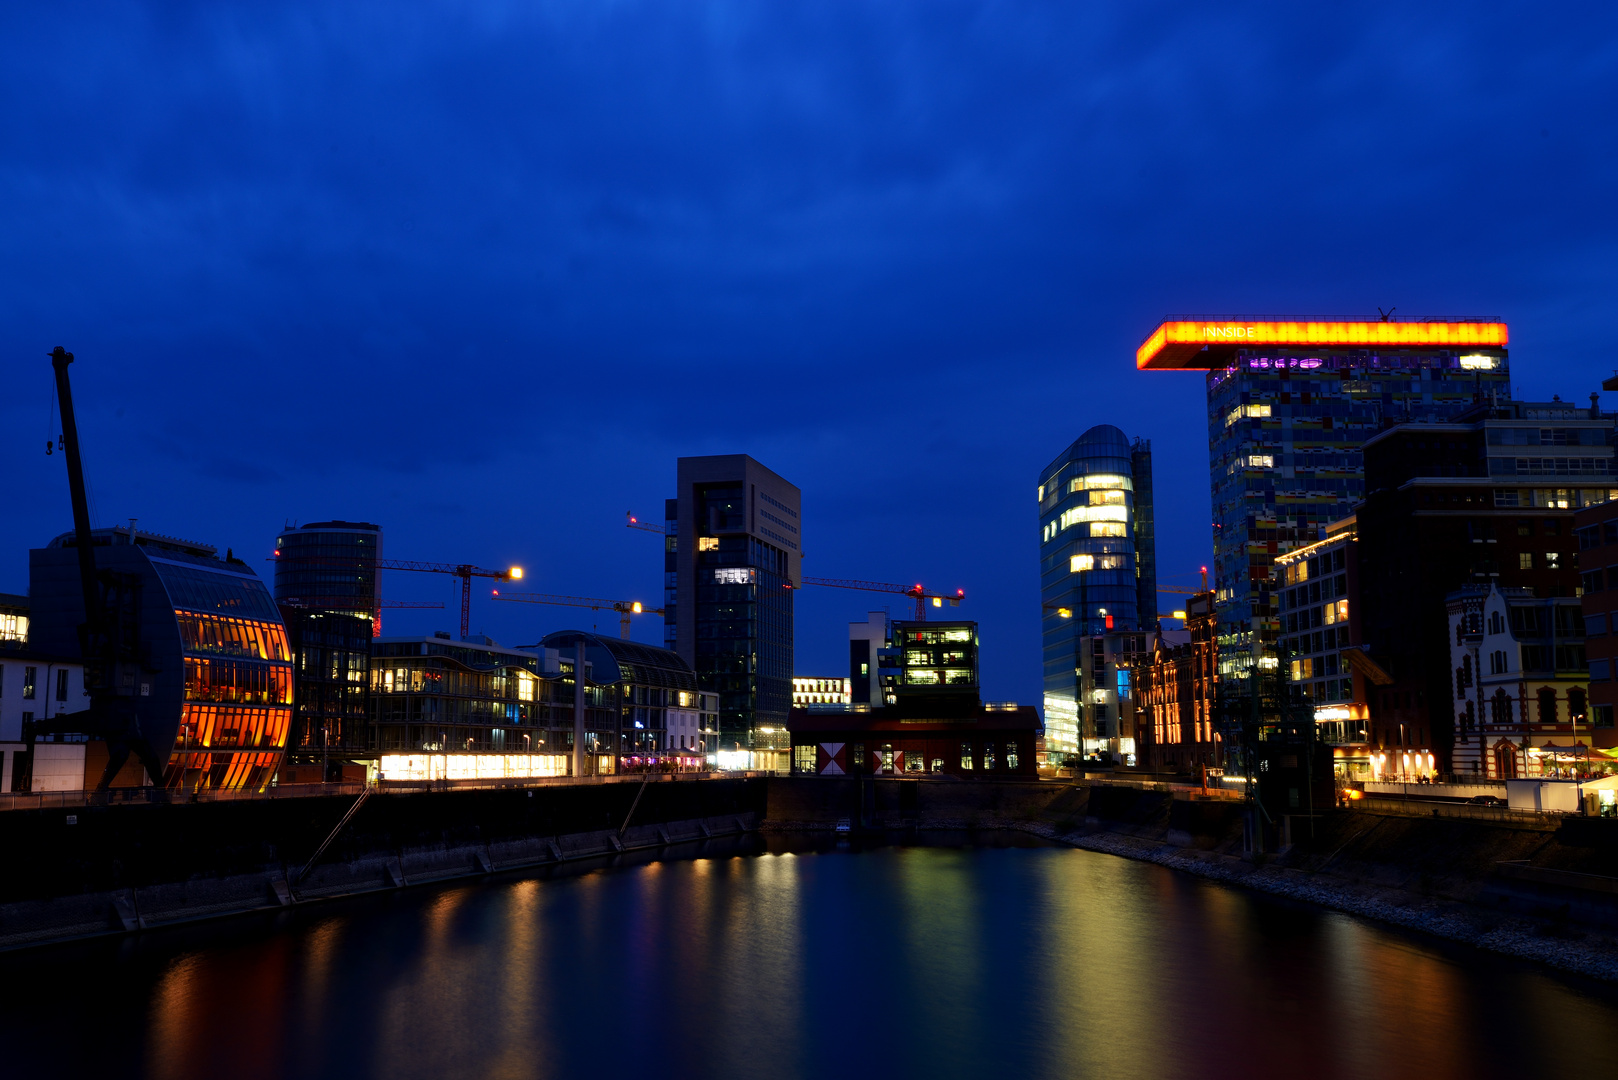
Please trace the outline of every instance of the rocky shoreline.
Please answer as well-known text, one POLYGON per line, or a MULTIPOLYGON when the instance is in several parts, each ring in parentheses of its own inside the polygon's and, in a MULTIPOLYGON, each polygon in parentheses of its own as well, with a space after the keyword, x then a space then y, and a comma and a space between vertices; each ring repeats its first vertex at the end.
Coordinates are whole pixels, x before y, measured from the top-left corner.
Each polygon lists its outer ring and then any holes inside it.
POLYGON ((1026 832, 1069 846, 1148 862, 1190 874, 1336 910, 1602 980, 1618 982, 1618 941, 1581 930, 1560 937, 1547 934, 1545 924, 1522 918, 1504 917, 1456 902, 1390 889, 1380 889, 1323 875, 1272 866, 1255 865, 1244 860, 1105 831, 1064 831, 1048 823, 1006 822, 1004 827, 1026 832))

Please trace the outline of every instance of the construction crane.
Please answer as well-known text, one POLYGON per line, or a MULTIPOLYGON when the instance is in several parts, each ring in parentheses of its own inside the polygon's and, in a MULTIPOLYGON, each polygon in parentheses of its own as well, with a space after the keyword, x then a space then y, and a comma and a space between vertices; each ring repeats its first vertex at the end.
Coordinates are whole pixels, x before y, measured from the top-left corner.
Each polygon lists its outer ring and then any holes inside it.
POLYGON ((492 594, 493 599, 501 601, 586 608, 592 610, 614 610, 620 615, 620 637, 627 640, 630 636, 631 616, 646 613, 664 616, 664 609, 646 609, 640 602, 628 601, 616 601, 594 598, 538 593, 513 593, 502 595, 495 589, 492 594))
MULTIPOLYGON (((919 583, 911 586, 851 579, 834 579, 803 576, 800 584, 905 595, 913 598, 916 603, 916 621, 926 621, 927 601, 934 607, 942 607, 945 600, 952 606, 958 606, 964 597, 964 590, 958 588, 954 594, 936 594, 929 592, 919 583)), ((666 534, 665 527, 641 521, 631 512, 626 512, 627 527, 660 534, 666 534)), ((788 588, 796 587, 789 582, 788 588)))
POLYGON ((847 579, 834 579, 803 576, 802 585, 809 585, 905 595, 914 598, 916 605, 916 621, 925 621, 928 602, 934 607, 942 607, 945 600, 952 606, 958 606, 964 597, 964 589, 957 589, 954 594, 936 594, 928 592, 920 583, 910 586, 887 583, 847 579))
MULTIPOLYGON (((505 581, 522 580, 523 568, 514 566, 506 570, 493 570, 468 564, 455 564, 386 559, 378 559, 373 564, 354 559, 319 557, 294 557, 296 562, 327 567, 335 567, 359 570, 372 566, 379 570, 396 570, 450 574, 461 579, 461 609, 460 636, 463 640, 470 635, 469 615, 472 577, 484 577, 505 581)), ((278 561, 282 554, 278 548, 269 561, 278 561)))
POLYGON ((442 610, 445 606, 443 602, 408 601, 394 600, 382 600, 378 606, 382 609, 435 609, 442 610))

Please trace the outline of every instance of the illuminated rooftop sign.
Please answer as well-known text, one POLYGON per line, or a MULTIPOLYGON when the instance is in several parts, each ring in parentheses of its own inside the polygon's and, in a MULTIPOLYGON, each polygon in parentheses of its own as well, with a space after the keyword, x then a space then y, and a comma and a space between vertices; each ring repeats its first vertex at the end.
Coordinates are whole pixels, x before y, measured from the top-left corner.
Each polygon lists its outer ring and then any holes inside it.
POLYGON ((1160 324, 1137 350, 1137 369, 1184 369, 1207 370, 1221 363, 1238 348, 1303 348, 1318 347, 1471 349, 1504 347, 1509 343, 1506 323, 1476 319, 1438 319, 1421 321, 1279 320, 1227 317, 1173 320, 1160 324))

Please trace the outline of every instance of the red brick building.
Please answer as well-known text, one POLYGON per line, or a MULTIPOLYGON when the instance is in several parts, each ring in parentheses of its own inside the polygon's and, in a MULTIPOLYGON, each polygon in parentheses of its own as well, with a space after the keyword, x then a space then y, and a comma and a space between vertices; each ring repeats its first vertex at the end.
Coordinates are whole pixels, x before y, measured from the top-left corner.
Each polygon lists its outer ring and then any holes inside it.
POLYGON ((1618 747, 1618 733, 1614 727, 1615 706, 1618 702, 1618 501, 1610 501, 1580 510, 1574 518, 1581 586, 1581 601, 1585 627, 1585 643, 1589 669, 1588 695, 1592 745, 1601 748, 1618 747))
POLYGON ((1135 719, 1139 765, 1148 771, 1191 774, 1201 766, 1218 767, 1223 761, 1223 741, 1214 729, 1214 707, 1217 679, 1214 594, 1208 591, 1192 595, 1186 606, 1188 641, 1175 642, 1170 635, 1158 634, 1151 652, 1142 654, 1134 669, 1137 692, 1135 719))

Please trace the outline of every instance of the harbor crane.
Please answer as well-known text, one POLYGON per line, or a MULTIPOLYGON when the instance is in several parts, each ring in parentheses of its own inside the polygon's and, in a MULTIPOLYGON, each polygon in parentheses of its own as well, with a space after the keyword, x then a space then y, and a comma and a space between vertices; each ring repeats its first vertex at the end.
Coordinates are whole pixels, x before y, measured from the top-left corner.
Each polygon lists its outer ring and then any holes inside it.
MULTIPOLYGON (((472 577, 482 577, 505 581, 522 580, 523 568, 516 566, 503 570, 488 569, 469 564, 457 564, 388 559, 378 559, 372 564, 366 564, 356 559, 302 557, 292 556, 297 562, 332 568, 349 568, 357 571, 371 565, 378 569, 449 574, 461 579, 461 605, 460 638, 465 639, 470 633, 469 619, 472 577)), ((278 548, 269 561, 278 561, 283 555, 278 548)))
MULTIPOLYGON (((957 589, 953 594, 929 592, 920 583, 908 586, 898 584, 851 579, 838 579, 803 576, 799 585, 806 586, 829 587, 903 595, 915 599, 916 621, 925 621, 928 604, 938 609, 947 601, 951 607, 958 606, 964 598, 964 589, 957 589)), ((639 520, 632 512, 626 512, 626 525, 630 528, 660 534, 667 533, 663 526, 639 520)), ((787 588, 798 587, 789 582, 787 588)))
POLYGON ((493 590, 492 598, 499 601, 586 608, 592 610, 612 610, 620 615, 620 637, 627 640, 630 636, 631 616, 641 614, 664 615, 664 609, 647 609, 639 601, 615 601, 595 598, 550 594, 522 592, 502 595, 498 590, 493 590))

